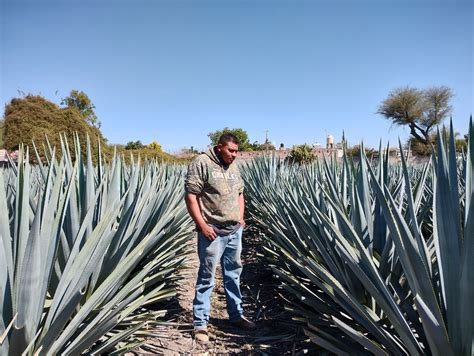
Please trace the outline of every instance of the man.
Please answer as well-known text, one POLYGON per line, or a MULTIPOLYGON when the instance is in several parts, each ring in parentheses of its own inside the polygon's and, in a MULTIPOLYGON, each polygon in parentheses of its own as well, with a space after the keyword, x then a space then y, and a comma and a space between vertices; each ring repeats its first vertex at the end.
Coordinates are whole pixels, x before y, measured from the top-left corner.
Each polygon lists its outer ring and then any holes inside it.
POLYGON ((195 296, 193 303, 193 317, 195 338, 198 342, 205 343, 209 341, 207 330, 210 313, 210 299, 213 288, 216 268, 219 260, 222 268, 228 313, 231 324, 241 328, 250 330, 255 328, 255 324, 243 317, 242 300, 240 289, 240 277, 242 270, 242 266, 240 258, 242 246, 242 233, 244 224, 244 208, 243 183, 238 168, 233 163, 237 155, 239 143, 238 138, 234 135, 229 133, 221 136, 217 145, 194 159, 189 166, 185 182, 185 199, 188 211, 195 223, 198 231, 198 253, 200 264, 196 285, 195 296))

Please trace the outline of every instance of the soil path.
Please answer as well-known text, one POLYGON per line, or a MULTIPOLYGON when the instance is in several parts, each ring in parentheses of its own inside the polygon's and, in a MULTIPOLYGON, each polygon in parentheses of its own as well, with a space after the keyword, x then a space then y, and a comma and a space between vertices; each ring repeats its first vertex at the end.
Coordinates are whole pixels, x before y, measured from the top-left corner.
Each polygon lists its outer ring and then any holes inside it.
POLYGON ((194 249, 183 272, 182 283, 178 286, 177 297, 173 304, 165 306, 169 311, 164 319, 171 321, 171 325, 165 324, 152 331, 156 337, 147 339, 147 343, 133 353, 136 354, 189 355, 227 355, 304 354, 311 353, 311 347, 298 326, 291 321, 291 317, 284 309, 281 301, 278 297, 278 281, 274 279, 270 270, 264 267, 257 256, 261 250, 261 241, 257 238, 248 238, 249 233, 244 231, 244 239, 242 257, 244 268, 241 279, 241 289, 243 296, 244 313, 251 320, 257 323, 257 330, 249 332, 237 329, 229 325, 221 272, 219 267, 216 277, 216 285, 213 292, 211 303, 211 318, 209 328, 210 342, 204 346, 193 341, 192 332, 192 303, 194 296, 194 289, 199 263, 196 252, 196 237, 192 241, 194 249))

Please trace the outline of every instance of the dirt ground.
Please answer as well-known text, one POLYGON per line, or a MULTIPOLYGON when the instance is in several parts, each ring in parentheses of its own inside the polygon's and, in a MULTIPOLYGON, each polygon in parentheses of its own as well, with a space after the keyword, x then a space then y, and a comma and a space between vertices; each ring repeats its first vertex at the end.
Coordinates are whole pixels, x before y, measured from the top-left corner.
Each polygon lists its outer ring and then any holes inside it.
MULTIPOLYGON (((297 323, 291 322, 291 317, 284 309, 283 303, 279 297, 278 282, 272 275, 271 271, 263 264, 258 256, 261 251, 261 241, 257 238, 253 238, 247 230, 244 234, 242 258, 244 268, 241 280, 241 289, 243 296, 244 315, 257 324, 257 329, 250 332, 241 330, 233 327, 228 323, 221 271, 219 269, 216 278, 216 286, 213 292, 211 304, 211 318, 209 328, 210 342, 204 346, 193 341, 192 332, 192 302, 194 295, 194 288, 199 264, 196 251, 191 255, 186 268, 183 272, 183 282, 179 285, 177 296, 169 305, 165 306, 169 311, 164 319, 171 322, 162 325, 151 331, 156 337, 148 338, 145 344, 132 353, 136 355, 150 354, 161 355, 290 355, 315 354, 314 345, 309 342, 297 323)), ((195 248, 196 237, 193 242, 195 248)))

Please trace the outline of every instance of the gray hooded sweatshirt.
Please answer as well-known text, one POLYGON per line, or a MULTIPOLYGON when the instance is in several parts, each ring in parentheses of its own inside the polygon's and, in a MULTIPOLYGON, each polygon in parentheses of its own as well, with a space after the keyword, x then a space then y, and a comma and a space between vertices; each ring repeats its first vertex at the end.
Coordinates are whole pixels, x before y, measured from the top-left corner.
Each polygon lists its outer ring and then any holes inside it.
POLYGON ((212 147, 206 152, 199 155, 189 164, 187 174, 185 180, 185 191, 196 195, 204 219, 208 224, 212 225, 219 230, 229 231, 227 227, 233 230, 238 226, 240 219, 240 209, 238 201, 239 194, 242 194, 244 188, 242 179, 238 168, 236 164, 224 165, 216 155, 212 147))

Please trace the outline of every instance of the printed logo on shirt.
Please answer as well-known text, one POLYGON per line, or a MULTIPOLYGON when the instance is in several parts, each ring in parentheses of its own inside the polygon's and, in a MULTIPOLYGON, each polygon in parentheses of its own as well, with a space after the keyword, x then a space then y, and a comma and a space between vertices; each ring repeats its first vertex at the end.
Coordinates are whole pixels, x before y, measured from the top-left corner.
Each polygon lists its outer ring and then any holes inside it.
POLYGON ((229 172, 225 172, 213 171, 211 174, 213 179, 224 179, 224 178, 228 180, 236 180, 237 178, 237 176, 233 173, 229 172))

